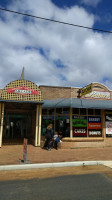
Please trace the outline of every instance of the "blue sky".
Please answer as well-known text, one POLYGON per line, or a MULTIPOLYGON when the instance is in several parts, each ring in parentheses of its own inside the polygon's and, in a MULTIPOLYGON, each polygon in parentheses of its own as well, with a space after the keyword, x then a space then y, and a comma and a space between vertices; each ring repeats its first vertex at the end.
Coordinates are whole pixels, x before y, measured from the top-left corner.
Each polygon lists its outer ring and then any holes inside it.
MULTIPOLYGON (((1 60, 0 67, 0 87, 2 88, 11 81, 20 78, 22 67, 25 66, 25 78, 34 82, 38 85, 53 85, 62 86, 83 87, 92 82, 99 82, 112 89, 112 74, 111 70, 112 62, 112 34, 106 33, 59 24, 32 18, 25 17, 2 11, 0 11, 0 62, 1 60)), ((1 7, 38 16, 66 22, 79 25, 86 26, 93 28, 102 29, 112 31, 112 0, 40 0, 26 0, 28 1, 20 0, 0 0, 0 7, 1 7)))

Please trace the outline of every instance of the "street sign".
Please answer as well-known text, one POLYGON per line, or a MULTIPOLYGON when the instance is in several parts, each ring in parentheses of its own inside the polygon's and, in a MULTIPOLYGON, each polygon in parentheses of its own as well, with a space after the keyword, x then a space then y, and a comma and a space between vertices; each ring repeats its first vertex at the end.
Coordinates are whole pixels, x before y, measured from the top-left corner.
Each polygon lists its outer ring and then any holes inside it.
POLYGON ((81 92, 81 96, 88 94, 92 92, 93 84, 92 83, 88 85, 80 90, 81 92))

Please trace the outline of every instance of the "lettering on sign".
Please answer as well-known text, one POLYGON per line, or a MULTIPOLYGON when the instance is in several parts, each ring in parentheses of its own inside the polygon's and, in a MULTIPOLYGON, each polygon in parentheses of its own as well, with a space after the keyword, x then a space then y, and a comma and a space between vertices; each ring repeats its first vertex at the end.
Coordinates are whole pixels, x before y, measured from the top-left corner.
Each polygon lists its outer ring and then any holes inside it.
POLYGON ((101 131, 89 131, 89 136, 101 136, 101 131))
POLYGON ((7 89, 7 93, 13 93, 23 95, 29 95, 27 94, 33 95, 31 94, 38 95, 39 93, 39 92, 35 90, 28 88, 24 86, 19 86, 21 87, 11 88, 7 89))
POLYGON ((81 90, 81 96, 85 95, 92 92, 93 85, 91 84, 87 86, 86 87, 81 89, 80 92, 81 90))
POLYGON ((103 92, 97 91, 93 91, 90 93, 85 95, 86 98, 91 98, 102 99, 106 99, 106 100, 110 99, 110 92, 103 92))

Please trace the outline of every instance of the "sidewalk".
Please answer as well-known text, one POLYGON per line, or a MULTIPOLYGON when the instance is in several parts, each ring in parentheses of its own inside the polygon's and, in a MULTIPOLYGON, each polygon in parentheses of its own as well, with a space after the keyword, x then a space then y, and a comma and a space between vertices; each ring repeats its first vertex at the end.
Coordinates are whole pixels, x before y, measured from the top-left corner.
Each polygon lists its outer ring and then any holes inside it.
MULTIPOLYGON (((112 147, 104 148, 89 148, 71 149, 59 149, 57 150, 53 149, 50 151, 43 150, 43 149, 39 147, 35 147, 31 145, 28 145, 27 150, 27 158, 32 164, 47 163, 67 162, 82 161, 111 161, 112 159, 112 147)), ((0 165, 9 165, 20 164, 19 160, 22 160, 23 158, 23 145, 8 145, 6 146, 2 146, 2 148, 0 148, 0 165)))

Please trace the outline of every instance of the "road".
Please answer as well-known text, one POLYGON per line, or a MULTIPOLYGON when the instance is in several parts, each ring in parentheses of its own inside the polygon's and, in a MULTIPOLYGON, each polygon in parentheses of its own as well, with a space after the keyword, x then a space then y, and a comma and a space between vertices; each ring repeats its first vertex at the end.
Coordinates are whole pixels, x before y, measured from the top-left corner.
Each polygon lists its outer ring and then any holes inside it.
POLYGON ((71 199, 80 200, 112 200, 112 171, 110 168, 102 166, 88 166, 84 167, 75 167, 53 168, 44 169, 26 170, 4 171, 0 171, 0 200, 38 200, 73 200, 71 199))
POLYGON ((74 199, 79 200, 112 200, 112 180, 105 175, 106 174, 99 173, 97 174, 92 174, 72 175, 68 175, 64 176, 56 177, 41 179, 38 178, 26 180, 1 181, 0 184, 0 200, 38 200, 70 200, 74 199))

